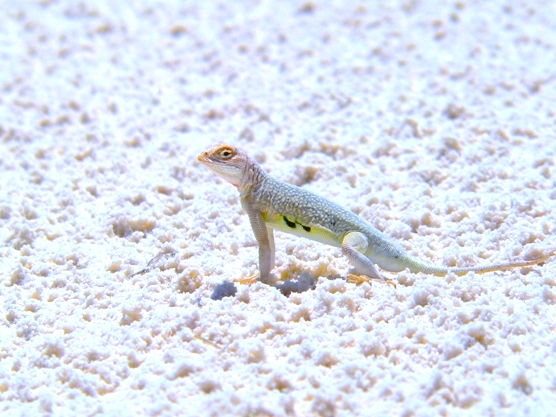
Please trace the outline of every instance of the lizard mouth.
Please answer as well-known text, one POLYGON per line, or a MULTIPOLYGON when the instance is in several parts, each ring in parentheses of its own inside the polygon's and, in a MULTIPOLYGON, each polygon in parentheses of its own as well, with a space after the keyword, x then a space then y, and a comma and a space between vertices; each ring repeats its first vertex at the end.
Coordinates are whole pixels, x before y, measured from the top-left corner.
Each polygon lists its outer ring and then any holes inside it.
POLYGON ((207 152, 202 152, 204 153, 199 154, 197 158, 200 163, 206 164, 210 162, 210 161, 206 153, 207 152))

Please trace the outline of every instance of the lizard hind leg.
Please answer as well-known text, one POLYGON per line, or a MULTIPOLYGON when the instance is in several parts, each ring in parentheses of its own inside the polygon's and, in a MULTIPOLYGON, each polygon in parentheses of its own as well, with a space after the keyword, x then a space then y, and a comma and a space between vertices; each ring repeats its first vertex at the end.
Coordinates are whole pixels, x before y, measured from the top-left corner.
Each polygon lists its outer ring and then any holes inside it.
MULTIPOLYGON (((357 232, 349 232, 344 238, 341 246, 344 256, 346 256, 353 266, 356 273, 371 279, 376 279, 386 281, 386 278, 383 277, 369 258, 364 255, 368 248, 368 242, 367 238, 363 233, 357 232)), ((368 281, 356 275, 350 274, 347 279, 352 282, 360 283, 368 281)))

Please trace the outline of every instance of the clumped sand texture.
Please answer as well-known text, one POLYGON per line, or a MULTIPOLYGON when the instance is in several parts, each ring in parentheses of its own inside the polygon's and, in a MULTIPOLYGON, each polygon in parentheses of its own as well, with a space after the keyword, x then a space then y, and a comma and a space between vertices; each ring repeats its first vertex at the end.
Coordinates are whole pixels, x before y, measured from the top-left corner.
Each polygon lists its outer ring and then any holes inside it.
POLYGON ((4 416, 54 415, 315 416, 550 415, 556 408, 555 345, 556 262, 510 271, 443 279, 423 274, 391 274, 398 286, 346 284, 348 264, 337 249, 277 232, 276 276, 281 282, 316 279, 314 289, 286 296, 268 285, 225 284, 257 272, 257 246, 235 190, 197 163, 196 155, 214 142, 228 142, 248 150, 270 174, 325 196, 359 214, 421 258, 438 264, 463 266, 535 258, 555 247, 555 212, 556 10, 553 2, 483 1, 346 2, 260 1, 227 2, 0 1, 0 412, 4 416))

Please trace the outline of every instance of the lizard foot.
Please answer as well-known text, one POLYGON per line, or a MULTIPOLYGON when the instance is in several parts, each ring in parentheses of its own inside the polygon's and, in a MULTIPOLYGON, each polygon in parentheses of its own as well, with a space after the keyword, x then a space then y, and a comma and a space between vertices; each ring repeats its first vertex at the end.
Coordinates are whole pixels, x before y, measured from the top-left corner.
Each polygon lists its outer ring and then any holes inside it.
POLYGON ((243 278, 242 278, 237 281, 241 284, 251 285, 255 284, 258 280, 259 276, 258 274, 256 274, 243 278))
POLYGON ((396 284, 391 280, 384 280, 380 278, 373 278, 363 275, 348 274, 347 278, 347 282, 352 283, 358 285, 360 285, 366 282, 370 283, 374 281, 376 282, 380 282, 382 284, 386 284, 392 286, 396 289, 396 284))

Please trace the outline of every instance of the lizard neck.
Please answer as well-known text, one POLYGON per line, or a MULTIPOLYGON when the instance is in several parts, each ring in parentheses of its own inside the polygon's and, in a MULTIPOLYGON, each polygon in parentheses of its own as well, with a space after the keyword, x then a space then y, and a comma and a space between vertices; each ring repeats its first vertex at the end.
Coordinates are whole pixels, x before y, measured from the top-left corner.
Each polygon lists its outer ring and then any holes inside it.
POLYGON ((255 161, 249 160, 245 165, 242 175, 241 181, 237 187, 240 193, 240 197, 244 198, 252 194, 253 190, 259 188, 264 182, 268 175, 255 161))

